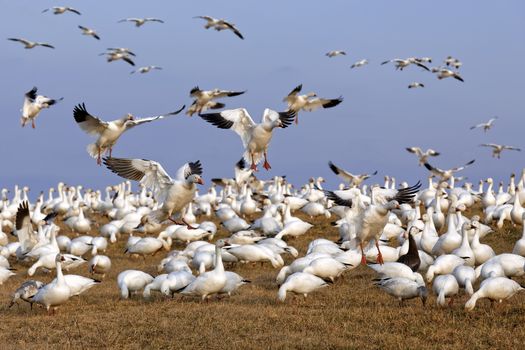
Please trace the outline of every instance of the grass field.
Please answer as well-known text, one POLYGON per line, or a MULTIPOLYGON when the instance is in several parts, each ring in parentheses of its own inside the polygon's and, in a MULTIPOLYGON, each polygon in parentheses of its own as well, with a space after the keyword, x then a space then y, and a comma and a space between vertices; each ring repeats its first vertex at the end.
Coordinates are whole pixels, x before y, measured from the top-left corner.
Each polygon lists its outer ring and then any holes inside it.
MULTIPOLYGON (((473 312, 466 313, 463 308, 467 297, 461 294, 452 307, 443 309, 436 306, 434 295, 424 308, 419 299, 406 302, 403 306, 373 286, 371 280, 374 276, 370 269, 362 266, 348 272, 333 285, 309 296, 306 300, 289 295, 285 303, 277 302, 276 270, 269 265, 241 265, 228 268, 253 282, 242 287, 235 296, 205 303, 193 298, 178 296, 172 299, 156 293, 150 302, 136 296, 129 300, 120 301, 116 278, 119 272, 130 268, 139 269, 157 275, 156 266, 165 254, 152 257, 133 259, 123 254, 126 236, 113 246, 105 253, 112 258, 113 268, 102 283, 81 296, 60 307, 56 315, 48 316, 44 309, 38 307, 31 311, 28 304, 8 308, 11 294, 27 277, 26 268, 15 264, 18 273, 0 287, 0 298, 2 318, 0 325, 0 348, 130 348, 199 348, 213 349, 224 348, 247 349, 274 348, 353 348, 370 349, 445 348, 474 349, 481 348, 514 349, 523 348, 525 340, 525 293, 518 294, 509 301, 492 308, 487 300, 480 301, 473 312)), ((311 221, 316 224, 308 234, 290 242, 304 255, 308 242, 319 237, 337 239, 337 231, 324 218, 311 221)), ((492 245, 497 253, 509 252, 521 233, 521 228, 506 227, 492 234, 483 241, 492 245)), ((35 278, 48 283, 55 275, 38 272, 35 278)), ((88 275, 86 264, 70 273, 88 275)), ((175 245, 172 249, 183 249, 183 245, 175 245)), ((227 233, 219 231, 218 237, 224 237, 227 233)), ((284 257, 288 264, 291 257, 284 257)))

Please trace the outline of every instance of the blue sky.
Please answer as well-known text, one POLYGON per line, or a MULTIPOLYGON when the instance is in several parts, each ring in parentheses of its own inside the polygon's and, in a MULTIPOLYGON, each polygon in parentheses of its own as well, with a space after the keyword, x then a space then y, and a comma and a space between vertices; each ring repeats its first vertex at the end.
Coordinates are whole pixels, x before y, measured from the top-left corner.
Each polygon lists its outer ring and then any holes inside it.
MULTIPOLYGON (((33 195, 59 181, 99 188, 120 180, 86 154, 85 147, 94 140, 78 128, 71 115, 75 104, 84 102, 91 113, 107 120, 115 119, 127 113, 143 116, 166 112, 191 103, 188 93, 192 87, 247 90, 247 94, 222 100, 228 108, 245 107, 257 122, 266 107, 278 110, 286 108, 281 99, 298 84, 322 97, 344 97, 344 102, 336 108, 301 114, 299 125, 276 131, 268 152, 272 171, 260 171, 261 178, 286 174, 294 184, 303 184, 310 176, 325 176, 334 186, 337 181, 326 165, 329 160, 355 173, 379 170, 380 180, 386 174, 412 182, 427 177, 426 169, 418 167, 415 157, 404 150, 406 146, 418 145, 437 149, 443 155, 431 161, 438 167, 448 168, 476 158, 476 164, 463 173, 473 181, 490 176, 507 181, 510 172, 519 172, 525 165, 525 152, 505 152, 500 160, 491 159, 490 150, 477 146, 485 142, 503 143, 525 148, 523 139, 525 103, 523 92, 525 49, 525 3, 521 1, 442 1, 435 3, 416 1, 174 1, 135 1, 113 0, 102 5, 100 1, 5 1, 1 3, 4 15, 0 25, 1 37, 20 37, 53 43, 57 50, 41 48, 26 51, 20 44, 0 39, 1 139, 0 187, 10 187, 17 183, 31 186, 33 195), (449 78, 439 82, 434 75, 414 67, 399 72, 391 65, 380 66, 380 62, 395 57, 431 56, 437 66, 449 54, 464 61, 461 71, 465 84, 449 78), (65 98, 61 103, 40 113, 36 130, 20 127, 19 118, 24 94, 35 85, 43 95, 65 98), (106 63, 104 57, 97 57, 106 47, 130 47, 137 55, 137 66, 155 64, 165 69, 143 75, 129 75, 132 67, 122 62, 106 63), (204 21, 191 18, 197 14, 229 19, 238 26, 246 40, 240 40, 230 32, 218 32, 203 29, 204 21), (166 24, 150 23, 140 28, 116 21, 126 17, 160 17, 166 24), (80 10, 83 15, 40 13, 45 7, 67 4, 80 10), (500 118, 489 133, 469 130, 469 126, 496 116, 500 118), (100 33, 101 41, 81 35, 77 25, 92 27, 100 33), (345 50, 348 55, 329 59, 323 55, 333 49, 345 50), (359 69, 350 70, 350 64, 365 57, 371 64, 359 69), (425 89, 408 90, 407 85, 414 80, 424 83, 425 89)), ((182 115, 139 127, 125 134, 114 149, 114 156, 158 160, 172 174, 186 161, 201 159, 205 178, 229 176, 242 151, 240 139, 232 131, 216 129, 196 116, 191 118, 182 115)))

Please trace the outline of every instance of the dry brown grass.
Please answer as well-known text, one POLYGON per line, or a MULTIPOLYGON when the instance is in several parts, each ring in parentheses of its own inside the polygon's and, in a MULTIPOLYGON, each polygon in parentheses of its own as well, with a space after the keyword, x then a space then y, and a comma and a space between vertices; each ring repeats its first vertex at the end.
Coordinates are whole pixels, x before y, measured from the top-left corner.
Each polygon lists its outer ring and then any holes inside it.
MULTIPOLYGON (((170 299, 158 294, 149 302, 134 296, 132 300, 120 301, 116 280, 118 273, 129 268, 140 269, 156 275, 156 266, 164 254, 144 259, 131 259, 123 254, 124 237, 118 244, 111 246, 107 253, 112 258, 113 270, 102 283, 81 296, 60 307, 57 315, 49 317, 43 309, 30 310, 27 304, 7 309, 11 294, 26 278, 26 268, 19 268, 18 274, 0 287, 2 321, 0 325, 0 348, 7 348, 209 348, 237 348, 241 349, 278 348, 375 348, 394 349, 419 348, 497 348, 501 349, 522 348, 525 340, 525 293, 521 293, 509 301, 491 309, 489 302, 481 301, 473 312, 466 313, 462 307, 467 298, 463 295, 457 299, 453 307, 442 309, 435 306, 435 296, 424 309, 419 300, 408 301, 401 307, 397 301, 372 286, 373 272, 361 266, 345 275, 333 285, 309 296, 307 300, 289 295, 285 303, 277 303, 277 287, 274 281, 277 271, 268 266, 243 265, 229 268, 253 282, 230 298, 203 303, 199 300, 180 296, 170 299)), ((303 255, 309 241, 319 237, 337 239, 336 230, 329 225, 329 220, 317 219, 314 227, 307 235, 291 242, 303 255)), ((520 235, 521 229, 507 226, 485 239, 498 253, 511 250, 515 241, 520 235)), ((46 282, 55 276, 39 272, 35 277, 46 282)), ((87 275, 87 267, 83 266, 72 273, 87 275)), ((226 232, 220 231, 218 237, 224 237, 226 232)))

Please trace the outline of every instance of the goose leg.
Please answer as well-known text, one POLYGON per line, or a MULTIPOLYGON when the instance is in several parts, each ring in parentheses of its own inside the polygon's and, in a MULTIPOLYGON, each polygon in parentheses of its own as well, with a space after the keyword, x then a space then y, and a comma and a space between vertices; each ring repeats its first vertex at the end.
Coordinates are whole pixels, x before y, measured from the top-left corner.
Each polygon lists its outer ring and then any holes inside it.
POLYGON ((101 149, 99 145, 98 149, 97 164, 100 165, 101 165, 101 149))
POLYGON ((36 127, 34 119, 32 119, 32 128, 35 129, 36 127))
POLYGON ((377 261, 380 265, 384 264, 384 261, 378 244, 378 240, 376 240, 375 243, 376 247, 378 251, 378 254, 377 261))
POLYGON ((298 125, 298 113, 296 113, 295 120, 295 124, 298 125))
POLYGON ((249 154, 251 155, 252 162, 251 166, 251 170, 256 171, 257 171, 257 167, 254 161, 254 157, 253 153, 249 154))
POLYGON ((109 158, 112 158, 112 147, 110 147, 109 150, 109 158))
POLYGON ((271 169, 271 167, 267 160, 267 154, 265 150, 264 154, 264 158, 265 158, 264 162, 263 167, 267 170, 271 169))
POLYGON ((366 259, 363 246, 363 244, 361 241, 360 246, 361 251, 362 255, 361 262, 362 265, 366 265, 366 259))

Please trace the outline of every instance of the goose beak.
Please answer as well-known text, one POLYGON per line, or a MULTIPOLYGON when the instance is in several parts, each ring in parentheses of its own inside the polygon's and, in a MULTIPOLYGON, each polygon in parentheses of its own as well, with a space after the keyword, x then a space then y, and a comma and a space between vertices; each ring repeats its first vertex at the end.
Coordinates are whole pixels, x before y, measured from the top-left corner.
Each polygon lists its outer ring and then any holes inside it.
POLYGON ((204 185, 204 181, 200 178, 198 180, 197 178, 197 183, 201 185, 204 185))

